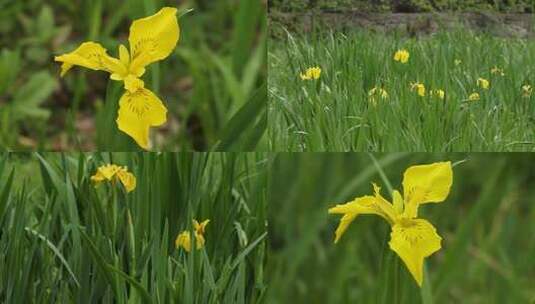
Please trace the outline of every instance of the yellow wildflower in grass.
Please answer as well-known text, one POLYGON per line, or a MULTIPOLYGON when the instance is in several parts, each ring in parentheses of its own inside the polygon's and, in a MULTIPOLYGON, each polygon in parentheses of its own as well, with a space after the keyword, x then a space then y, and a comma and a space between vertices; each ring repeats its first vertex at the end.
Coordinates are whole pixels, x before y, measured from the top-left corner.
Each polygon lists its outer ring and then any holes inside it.
POLYGON ((385 219, 391 226, 389 246, 402 260, 420 287, 423 279, 423 260, 441 248, 441 238, 432 224, 424 219, 418 218, 418 209, 420 205, 428 203, 439 203, 444 201, 448 196, 453 180, 451 162, 440 162, 427 165, 412 166, 405 171, 402 184, 403 188, 403 195, 395 189, 392 194, 393 199, 391 204, 380 193, 380 187, 373 183, 374 194, 355 198, 350 202, 333 207, 328 210, 329 214, 339 214, 343 215, 335 232, 335 243, 338 242, 350 224, 360 214, 373 214, 378 215, 385 219))
POLYGON ((504 70, 496 66, 491 69, 491 74, 496 75, 503 76, 501 77, 505 76, 504 70))
POLYGON ((477 83, 478 86, 486 90, 487 88, 488 90, 490 86, 490 82, 486 79, 482 78, 478 78, 477 83))
POLYGON ((418 82, 414 83, 410 83, 411 91, 416 91, 419 96, 424 97, 426 94, 426 89, 424 84, 418 82))
MULTIPOLYGON (((206 227, 210 221, 208 219, 200 223, 194 219, 193 221, 194 235, 196 242, 196 249, 200 249, 204 247, 205 241, 204 235, 206 227)), ((190 231, 187 230, 180 232, 175 241, 176 248, 182 247, 186 252, 190 252, 192 247, 191 244, 191 238, 190 231)))
POLYGON ((457 66, 461 64, 462 64, 462 60, 458 59, 455 59, 454 62, 455 66, 457 66))
POLYGON ((144 87, 144 82, 139 79, 145 72, 145 68, 150 64, 164 59, 170 55, 179 41, 179 27, 176 15, 177 8, 165 7, 154 15, 134 21, 131 25, 129 39, 130 51, 123 45, 119 45, 119 59, 109 56, 106 49, 96 42, 84 42, 73 52, 54 57, 55 61, 62 62, 61 71, 62 78, 74 65, 82 66, 94 70, 101 70, 110 73, 111 80, 123 81, 126 92, 122 96, 119 101, 118 116, 116 120, 119 129, 134 139, 138 145, 145 149, 149 149, 149 128, 159 126, 166 122, 167 109, 159 98, 151 91, 144 87))
POLYGON ((404 64, 408 62, 409 60, 410 55, 408 51, 404 49, 401 49, 397 51, 396 52, 394 55, 394 60, 398 62, 400 62, 404 64))
POLYGON ((304 73, 300 73, 300 78, 303 80, 315 80, 320 78, 321 74, 321 68, 316 66, 317 67, 312 67, 307 69, 304 73))
POLYGON ((387 99, 389 96, 388 92, 385 89, 377 87, 373 87, 368 93, 369 101, 374 106, 378 105, 377 104, 377 98, 379 98, 383 100, 387 99))
POLYGON ((118 180, 122 183, 128 193, 132 191, 136 188, 136 179, 134 175, 128 171, 127 166, 123 167, 112 164, 108 164, 102 166, 98 168, 95 174, 91 177, 91 181, 97 185, 101 183, 106 181, 114 183, 118 180))
POLYGON ((522 86, 522 96, 526 98, 527 98, 531 97, 532 91, 533 93, 533 89, 530 84, 529 86, 528 84, 522 86))
POLYGON ((437 90, 432 90, 430 91, 430 95, 438 97, 438 98, 443 100, 445 97, 445 93, 444 91, 440 89, 435 89, 437 90))
POLYGON ((469 96, 468 100, 471 101, 476 101, 480 100, 480 95, 477 93, 473 93, 469 96))

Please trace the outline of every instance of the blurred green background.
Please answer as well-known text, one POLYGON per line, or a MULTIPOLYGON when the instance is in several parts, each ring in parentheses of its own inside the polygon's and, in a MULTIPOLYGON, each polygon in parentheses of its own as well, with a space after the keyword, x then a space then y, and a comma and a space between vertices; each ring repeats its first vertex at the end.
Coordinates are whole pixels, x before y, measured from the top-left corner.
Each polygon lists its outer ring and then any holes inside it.
POLYGON ((535 276, 535 204, 535 154, 477 154, 411 154, 405 153, 383 154, 349 153, 299 153, 277 155, 270 174, 269 223, 270 246, 267 269, 269 282, 268 303, 344 303, 532 303, 535 299, 535 286, 532 281, 535 276), (423 295, 400 260, 388 247, 390 228, 387 222, 377 216, 361 216, 354 221, 336 246, 333 242, 340 216, 326 214, 329 207, 372 193, 372 181, 382 185, 382 193, 387 199, 391 199, 385 183, 378 172, 382 170, 394 189, 400 189, 403 173, 409 166, 447 160, 454 162, 464 161, 454 167, 453 184, 449 197, 444 203, 423 205, 420 209, 420 216, 430 221, 442 237, 442 249, 426 260, 430 281, 429 294, 423 295))
MULTIPOLYGON (((112 56, 117 56, 118 45, 127 43, 130 24, 135 19, 151 15, 165 5, 179 8, 180 40, 174 53, 160 63, 151 65, 143 78, 148 85, 162 100, 169 110, 167 123, 162 127, 153 129, 154 150, 249 150, 262 149, 266 120, 265 109, 266 45, 266 3, 262 0, 243 1, 239 0, 185 0, 181 1, 147 0, 126 0, 122 1, 102 0, 27 0, 23 1, 1 0, 0 5, 0 148, 11 150, 35 149, 48 150, 86 150, 125 151, 131 147, 106 145, 117 140, 112 138, 116 114, 106 115, 108 73, 76 68, 63 79, 59 77, 59 64, 52 61, 55 55, 72 51, 81 43, 89 40, 101 43, 112 56), (180 16, 190 8, 194 11, 180 16)), ((108 98, 113 102, 119 97, 110 93, 108 98)))
POLYGON ((380 12, 414 12, 437 11, 489 11, 504 12, 529 13, 535 11, 535 3, 531 0, 508 0, 504 1, 490 0, 269 0, 270 11, 272 9, 283 11, 304 11, 307 9, 332 9, 337 10, 350 9, 380 12))

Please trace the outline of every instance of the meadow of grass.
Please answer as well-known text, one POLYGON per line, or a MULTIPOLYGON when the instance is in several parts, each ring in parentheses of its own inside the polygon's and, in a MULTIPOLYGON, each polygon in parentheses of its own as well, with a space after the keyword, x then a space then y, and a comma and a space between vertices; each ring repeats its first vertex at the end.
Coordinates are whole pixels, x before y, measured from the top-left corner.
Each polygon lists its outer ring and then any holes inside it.
POLYGON ((249 151, 263 149, 266 145, 262 137, 266 128, 266 6, 262 0, 249 1, 229 0, 222 1, 204 0, 171 1, 167 0, 127 0, 123 1, 101 0, 50 0, 2 1, 0 16, 0 150, 35 150, 130 151, 139 149, 129 137, 118 131, 115 123, 117 103, 123 92, 121 83, 109 81, 109 74, 76 67, 63 78, 59 76, 60 64, 54 61, 54 56, 73 51, 84 41, 94 41, 102 44, 111 56, 117 57, 119 44, 127 44, 130 24, 137 19, 151 15, 165 6, 177 7, 180 27, 180 41, 172 54, 163 61, 150 65, 143 78, 148 87, 163 101, 168 110, 166 125, 152 130, 153 150, 189 151, 230 150, 249 151))
POLYGON ((323 29, 304 35, 288 33, 286 38, 270 40, 268 56, 269 146, 272 151, 419 151, 452 152, 475 151, 535 151, 535 93, 525 97, 521 86, 528 85, 535 88, 535 40, 498 37, 482 32, 474 32, 460 28, 412 38, 399 32, 382 33, 364 29, 341 31, 323 29), (301 81, 300 73, 315 65, 322 69, 321 77, 316 80, 301 81), (375 107, 368 94, 375 87, 386 89, 389 96, 385 99, 378 98, 375 107), (406 49, 411 55, 406 65, 392 59, 398 49, 406 49), (427 92, 424 98, 411 91, 411 82, 419 82, 425 85, 427 92), (477 85, 478 77, 490 80, 490 89, 486 90, 477 85), (429 94, 429 89, 445 91, 444 100, 429 94), (474 93, 480 94, 480 101, 469 101, 469 96, 474 93), (502 69, 505 75, 490 72, 495 67, 502 69))
POLYGON ((243 153, 184 153, 34 154, 10 153, 0 154, 0 302, 5 303, 261 303, 267 287, 265 279, 267 209, 267 156, 263 154, 243 153), (137 187, 128 194, 120 184, 102 184, 97 187, 89 180, 98 167, 106 163, 125 165, 137 178, 137 187), (191 219, 210 220, 205 233, 205 248, 189 252, 175 248, 175 239, 179 231, 192 230, 191 219))
POLYGON ((269 255, 266 278, 270 284, 267 297, 269 303, 312 303, 532 303, 535 299, 533 280, 535 276, 535 240, 533 236, 535 232, 535 178, 532 168, 535 156, 529 153, 504 154, 418 153, 367 154, 363 153, 302 153, 298 154, 277 154, 270 174, 269 223, 269 255), (412 165, 440 161, 452 161, 455 165, 453 169, 453 185, 447 200, 439 204, 429 204, 420 207, 420 216, 430 221, 442 237, 442 249, 426 260, 427 274, 424 280, 424 287, 420 290, 399 258, 388 247, 390 226, 379 216, 359 216, 350 226, 338 244, 333 243, 335 230, 340 217, 326 214, 329 207, 352 200, 356 197, 371 194, 371 183, 375 182, 383 186, 383 195, 390 200, 389 186, 400 189, 404 170, 412 165))

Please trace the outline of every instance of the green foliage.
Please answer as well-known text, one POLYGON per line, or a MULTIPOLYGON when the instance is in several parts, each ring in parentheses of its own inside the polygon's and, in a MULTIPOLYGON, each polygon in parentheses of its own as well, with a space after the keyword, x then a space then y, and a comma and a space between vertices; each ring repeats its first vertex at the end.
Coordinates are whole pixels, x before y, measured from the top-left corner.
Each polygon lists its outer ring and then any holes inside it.
POLYGON ((496 37, 460 29, 412 39, 400 34, 379 34, 371 31, 333 32, 315 32, 308 36, 289 36, 284 41, 275 40, 270 44, 269 61, 270 71, 269 80, 270 120, 268 128, 271 151, 511 151, 533 151, 535 144, 535 120, 534 95, 523 97, 521 86, 528 84, 535 87, 535 43, 531 40, 496 37), (314 81, 302 81, 298 74, 311 66, 320 66, 322 71, 321 79, 314 81), (390 98, 378 102, 375 107, 368 97, 369 91, 375 87, 384 87, 390 98), (401 64, 393 60, 394 52, 405 47, 410 53, 409 64, 401 64), (428 90, 426 97, 420 97, 410 89, 410 82, 422 82, 428 90), (490 79, 490 90, 483 90, 476 85, 479 77, 490 79), (445 100, 441 100, 429 94, 431 90, 442 89, 446 94, 445 100), (496 66, 505 70, 505 76, 493 75, 490 70, 496 66), (481 94, 481 100, 471 103, 467 98, 474 92, 481 94), (463 62, 458 65, 454 64, 457 59, 463 62))
POLYGON ((535 299, 535 289, 532 283, 535 272, 535 262, 531 257, 535 252, 535 239, 531 237, 535 231, 534 208, 535 192, 532 165, 535 160, 533 153, 502 154, 498 153, 485 154, 399 153, 368 155, 364 153, 283 153, 276 156, 270 175, 270 256, 267 266, 267 279, 270 283, 268 294, 269 303, 286 303, 291 299, 292 303, 481 303, 526 303, 535 299), (386 221, 380 217, 363 215, 356 218, 337 244, 333 243, 335 230, 340 216, 328 215, 327 210, 336 204, 347 202, 357 197, 371 194, 373 181, 383 186, 382 194, 390 201, 391 195, 386 189, 387 182, 400 191, 403 171, 410 166, 448 160, 454 162, 465 161, 453 167, 453 185, 447 200, 439 204, 421 205, 419 214, 433 223, 442 238, 442 249, 426 260, 427 272, 423 290, 419 289, 401 261, 388 247, 390 228, 386 221), (384 171, 385 179, 381 177, 379 170, 384 171), (377 158, 378 166, 374 165, 373 158, 377 158))
POLYGON ((264 154, 147 153, 67 154, 50 153, 44 154, 0 154, 0 279, 0 303, 262 303, 267 286, 263 274, 266 257, 267 160, 264 154), (137 178, 137 188, 127 194, 120 184, 104 183, 96 187, 90 180, 97 167, 108 162, 127 166, 137 178), (190 252, 175 248, 175 238, 180 231, 192 229, 192 219, 210 219, 205 235, 206 245, 203 249, 190 252))

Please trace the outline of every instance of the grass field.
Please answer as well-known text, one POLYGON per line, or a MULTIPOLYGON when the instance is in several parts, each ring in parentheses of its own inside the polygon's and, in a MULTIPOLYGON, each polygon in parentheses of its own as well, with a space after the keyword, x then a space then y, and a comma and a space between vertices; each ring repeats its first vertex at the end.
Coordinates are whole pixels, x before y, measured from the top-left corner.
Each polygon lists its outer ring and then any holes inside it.
POLYGON ((35 154, 12 153, 0 155, 0 302, 5 303, 259 303, 263 301, 267 285, 265 278, 267 210, 267 156, 263 154, 199 153, 157 154, 153 153, 35 154), (137 186, 130 193, 117 181, 96 186, 90 179, 98 167, 107 163, 127 166, 137 179, 137 186), (185 251, 182 247, 175 249, 175 239, 179 232, 192 230, 192 219, 210 220, 204 231, 205 246, 198 250, 185 251))
POLYGON ((367 154, 363 153, 302 153, 277 155, 270 174, 269 229, 270 247, 266 278, 270 284, 268 292, 269 303, 314 303, 532 303, 535 299, 533 280, 535 276, 535 240, 532 236, 535 232, 535 185, 532 167, 535 156, 527 153, 504 154, 416 153, 367 154), (428 204, 420 207, 420 216, 431 222, 442 237, 442 249, 426 259, 427 271, 422 289, 418 287, 399 258, 388 247, 390 228, 386 221, 377 216, 362 215, 356 218, 339 242, 334 244, 334 232, 339 221, 339 216, 327 214, 329 208, 361 196, 371 194, 371 182, 382 185, 382 193, 386 199, 391 200, 389 188, 400 189, 403 173, 409 166, 450 160, 453 164, 453 184, 447 200, 439 204, 428 204))
POLYGON ((268 79, 269 95, 269 148, 274 151, 419 151, 451 152, 460 151, 535 151, 535 92, 535 41, 527 39, 502 38, 483 33, 477 33, 460 29, 412 38, 400 33, 382 34, 365 30, 341 31, 319 30, 306 35, 288 34, 287 38, 270 40, 268 56, 269 75, 268 79), (301 80, 300 73, 311 67, 321 67, 320 79, 301 80), (409 51, 410 57, 406 64, 394 60, 394 53, 403 49, 409 51), (411 90, 411 82, 425 85, 425 96, 419 96, 417 90, 411 90), (486 90, 478 85, 479 77, 489 81, 491 86, 486 90), (442 89, 445 94, 444 100, 429 92, 442 89), (469 97, 476 92, 480 100, 470 102, 469 97), (382 98, 380 89, 384 89, 389 96, 382 98), (378 89, 370 96, 374 87, 378 89))
POLYGON ((176 7, 181 39, 168 57, 147 67, 147 71, 142 78, 148 88, 160 98, 168 110, 166 124, 151 130, 152 150, 161 151, 220 151, 237 150, 242 151, 265 150, 266 144, 262 137, 266 127, 266 8, 264 2, 231 0, 220 1, 202 0, 171 1, 167 0, 81 0, 75 1, 53 0, 28 0, 24 1, 2 1, 0 15, 0 149, 12 151, 30 150, 65 151, 133 151, 141 148, 116 128, 117 104, 124 91, 121 82, 109 80, 109 73, 77 67, 60 79, 60 62, 54 62, 54 57, 75 50, 82 42, 91 41, 99 43, 108 50, 109 56, 118 57, 119 44, 123 44, 128 48, 129 28, 134 20, 152 15, 165 6, 176 7))

